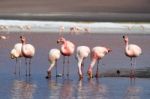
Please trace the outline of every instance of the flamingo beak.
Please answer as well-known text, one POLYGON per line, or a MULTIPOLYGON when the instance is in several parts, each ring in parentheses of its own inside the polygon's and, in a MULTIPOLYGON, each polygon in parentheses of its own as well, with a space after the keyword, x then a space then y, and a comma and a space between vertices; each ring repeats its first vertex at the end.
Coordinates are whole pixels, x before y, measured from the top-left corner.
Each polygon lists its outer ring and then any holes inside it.
POLYGON ((58 39, 57 41, 57 45, 59 43, 58 39))
POLYGON ((122 37, 125 38, 125 36, 122 37))
POLYGON ((108 49, 108 52, 111 52, 112 50, 113 49, 108 49))
POLYGON ((16 58, 12 55, 10 55, 10 58, 12 59, 16 58))

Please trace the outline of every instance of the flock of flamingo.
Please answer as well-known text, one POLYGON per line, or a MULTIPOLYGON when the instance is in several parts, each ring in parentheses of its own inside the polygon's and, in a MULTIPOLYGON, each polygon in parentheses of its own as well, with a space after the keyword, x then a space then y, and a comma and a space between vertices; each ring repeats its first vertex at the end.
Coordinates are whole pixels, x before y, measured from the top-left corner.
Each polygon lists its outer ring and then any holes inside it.
MULTIPOLYGON (((95 77, 99 77, 99 67, 98 65, 100 60, 106 55, 113 50, 110 49, 112 48, 109 48, 101 46, 97 46, 91 49, 87 46, 78 46, 77 49, 74 43, 70 41, 65 39, 64 37, 60 37, 59 39, 58 37, 57 43, 60 43, 61 46, 60 49, 54 48, 49 50, 49 56, 48 58, 50 62, 50 65, 47 71, 47 75, 46 77, 47 79, 51 77, 51 72, 54 66, 55 68, 56 66, 56 77, 57 75, 57 62, 60 58, 61 55, 63 55, 63 65, 62 76, 64 75, 65 63, 67 63, 67 75, 69 75, 69 56, 73 55, 75 51, 76 55, 76 59, 78 63, 77 66, 78 66, 78 70, 79 78, 81 79, 83 78, 83 74, 84 60, 86 58, 90 55, 91 59, 91 62, 88 67, 87 73, 89 78, 93 78, 93 68, 97 61, 97 69, 95 75, 95 77), (65 57, 68 57, 68 59, 66 62, 65 57)), ((26 76, 30 76, 31 74, 31 69, 30 64, 31 66, 31 60, 35 53, 35 49, 33 45, 27 43, 27 41, 25 37, 24 36, 20 36, 20 39, 21 43, 16 43, 10 53, 12 59, 16 59, 16 63, 17 65, 17 59, 21 57, 24 57, 26 62, 26 76)), ((138 45, 134 44, 129 44, 129 40, 126 34, 124 37, 123 35, 123 39, 125 43, 125 55, 131 59, 131 71, 130 76, 131 78, 135 78, 135 59, 142 54, 142 50, 138 45)), ((0 39, 6 39, 5 37, 1 36, 0 39)), ((16 73, 16 65, 15 67, 15 72, 13 73, 16 73)), ((19 68, 19 72, 20 74, 20 70, 19 68)))

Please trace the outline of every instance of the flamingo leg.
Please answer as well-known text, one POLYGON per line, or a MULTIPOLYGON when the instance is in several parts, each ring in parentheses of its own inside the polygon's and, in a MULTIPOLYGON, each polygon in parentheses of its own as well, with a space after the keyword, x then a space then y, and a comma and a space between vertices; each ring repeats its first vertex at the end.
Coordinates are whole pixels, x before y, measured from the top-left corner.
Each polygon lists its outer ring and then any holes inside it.
POLYGON ((20 74, 20 70, 21 64, 21 60, 19 60, 19 76, 20 74))
POLYGON ((69 57, 68 55, 67 67, 67 76, 69 76, 69 57))
POLYGON ((130 62, 131 60, 131 69, 130 78, 133 78, 134 76, 134 69, 133 62, 133 58, 131 58, 130 62))
POLYGON ((57 67, 57 59, 56 61, 56 78, 58 74, 57 67))
POLYGON ((15 67, 14 74, 16 74, 16 71, 18 60, 16 57, 16 62, 15 67))
POLYGON ((31 57, 29 60, 29 76, 31 76, 31 57))
POLYGON ((98 67, 99 63, 99 58, 97 61, 97 68, 95 77, 98 78, 99 76, 99 65, 98 67))
POLYGON ((134 77, 135 79, 135 74, 136 70, 135 72, 136 62, 136 58, 134 58, 133 72, 134 77))
POLYGON ((26 77, 27 75, 27 59, 25 58, 26 70, 26 77))
POLYGON ((62 75, 64 75, 64 70, 65 60, 65 56, 63 56, 63 71, 62 75))

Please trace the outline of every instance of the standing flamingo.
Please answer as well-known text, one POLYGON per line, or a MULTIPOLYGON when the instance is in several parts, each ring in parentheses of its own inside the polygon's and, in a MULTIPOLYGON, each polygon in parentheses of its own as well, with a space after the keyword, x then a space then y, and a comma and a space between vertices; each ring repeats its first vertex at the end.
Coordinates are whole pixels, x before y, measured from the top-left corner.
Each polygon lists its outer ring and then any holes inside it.
POLYGON ((65 56, 68 56, 68 63, 67 74, 69 77, 69 56, 70 56, 74 53, 75 45, 75 44, 70 41, 65 39, 66 38, 60 37, 57 41, 57 43, 61 43, 61 49, 60 50, 62 55, 64 56, 63 61, 63 76, 64 74, 64 68, 65 60, 65 56))
POLYGON ((47 73, 49 74, 45 77, 47 78, 51 77, 51 72, 52 68, 56 65, 56 77, 57 75, 57 61, 60 57, 61 54, 59 49, 51 49, 49 52, 49 57, 48 57, 51 64, 50 67, 49 66, 47 73))
POLYGON ((130 78, 135 77, 135 67, 136 59, 135 58, 141 55, 142 53, 142 49, 137 45, 133 44, 129 44, 129 40, 127 36, 123 36, 123 37, 125 44, 125 55, 130 58, 131 58, 131 72, 130 77, 132 77, 130 78), (132 61, 134 57, 135 61, 133 65, 133 62, 132 61))
MULTIPOLYGON (((22 43, 16 43, 14 46, 14 47, 11 51, 10 53, 11 59, 16 59, 15 71, 14 72, 16 75, 16 71, 18 60, 21 56, 22 57, 21 49, 22 45, 22 43)), ((19 75, 20 73, 20 64, 19 66, 19 75)), ((21 62, 21 61, 20 60, 20 62, 21 62)))
POLYGON ((92 78, 92 73, 93 75, 92 70, 97 60, 97 68, 96 75, 94 76, 98 77, 99 73, 98 66, 100 58, 101 59, 108 53, 112 50, 109 48, 97 46, 98 47, 94 47, 92 50, 91 55, 91 60, 92 58, 91 64, 90 64, 87 72, 89 77, 92 78))
POLYGON ((83 68, 82 68, 84 64, 83 63, 83 62, 86 57, 88 57, 88 56, 90 52, 90 48, 86 46, 78 46, 76 51, 76 55, 78 63, 78 67, 79 77, 81 80, 83 77, 83 68))
POLYGON ((23 56, 24 58, 25 56, 26 66, 26 77, 27 75, 27 59, 29 59, 29 64, 28 62, 29 66, 29 77, 31 74, 31 66, 30 68, 31 63, 31 59, 34 55, 35 54, 35 50, 34 46, 30 44, 26 44, 26 38, 24 36, 20 36, 21 42, 22 43, 21 52, 23 56))
POLYGON ((63 31, 64 33, 65 27, 63 26, 64 25, 60 26, 59 30, 59 34, 62 35, 63 31))

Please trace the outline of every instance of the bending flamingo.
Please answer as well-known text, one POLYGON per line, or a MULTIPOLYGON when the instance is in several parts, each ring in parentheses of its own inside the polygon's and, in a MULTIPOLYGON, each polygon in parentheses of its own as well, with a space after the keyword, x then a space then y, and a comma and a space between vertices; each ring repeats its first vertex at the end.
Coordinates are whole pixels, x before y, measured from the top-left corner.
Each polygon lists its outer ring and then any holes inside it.
POLYGON ((99 60, 103 58, 105 55, 111 51, 111 49, 109 48, 97 46, 98 47, 94 47, 92 50, 91 55, 91 60, 92 58, 91 64, 90 64, 87 72, 89 77, 92 78, 92 73, 93 75, 92 70, 93 68, 96 62, 97 62, 97 68, 96 75, 94 76, 98 77, 99 76, 99 72, 98 68, 99 60))
POLYGON ((47 78, 51 77, 51 72, 52 68, 56 65, 56 77, 57 75, 57 61, 60 57, 61 54, 59 49, 51 49, 49 52, 49 57, 48 57, 51 64, 50 63, 50 68, 49 66, 47 73, 49 74, 45 77, 47 78))
POLYGON ((81 80, 83 77, 83 68, 82 67, 84 66, 83 62, 86 57, 88 57, 88 56, 90 52, 90 48, 86 46, 78 46, 76 51, 76 55, 78 63, 78 67, 79 77, 81 80))
MULTIPOLYGON (((130 77, 132 77, 130 78, 135 77, 135 62, 133 65, 132 59, 133 61, 133 57, 134 59, 142 54, 142 49, 137 45, 133 44, 129 44, 129 40, 127 36, 123 36, 123 37, 125 44, 125 55, 130 58, 131 58, 131 72, 130 77)), ((135 61, 136 61, 136 60, 135 59, 135 61)))
POLYGON ((31 73, 31 69, 30 64, 31 66, 31 60, 35 53, 35 49, 33 45, 29 44, 26 44, 26 38, 24 36, 20 36, 21 42, 22 43, 21 52, 23 56, 24 58, 25 56, 26 66, 26 76, 29 75, 30 77, 31 73), (29 59, 29 64, 28 62, 29 66, 29 72, 28 70, 29 74, 27 74, 27 59, 29 59))
MULTIPOLYGON (((12 49, 10 53, 11 59, 16 59, 15 71, 14 72, 16 75, 16 71, 18 60, 21 56, 22 57, 21 49, 22 45, 21 43, 16 43, 18 44, 15 44, 13 49, 12 49)), ((21 63, 19 66, 19 75, 20 73, 20 67, 21 63)), ((20 62, 21 62, 21 61, 20 60, 20 62)))
POLYGON ((64 68, 65 60, 65 56, 68 56, 68 62, 67 75, 69 75, 69 56, 70 56, 74 53, 75 45, 75 44, 70 41, 65 39, 66 38, 60 37, 57 41, 57 43, 61 43, 61 50, 60 48, 61 53, 64 57, 63 62, 63 76, 64 74, 64 68))

